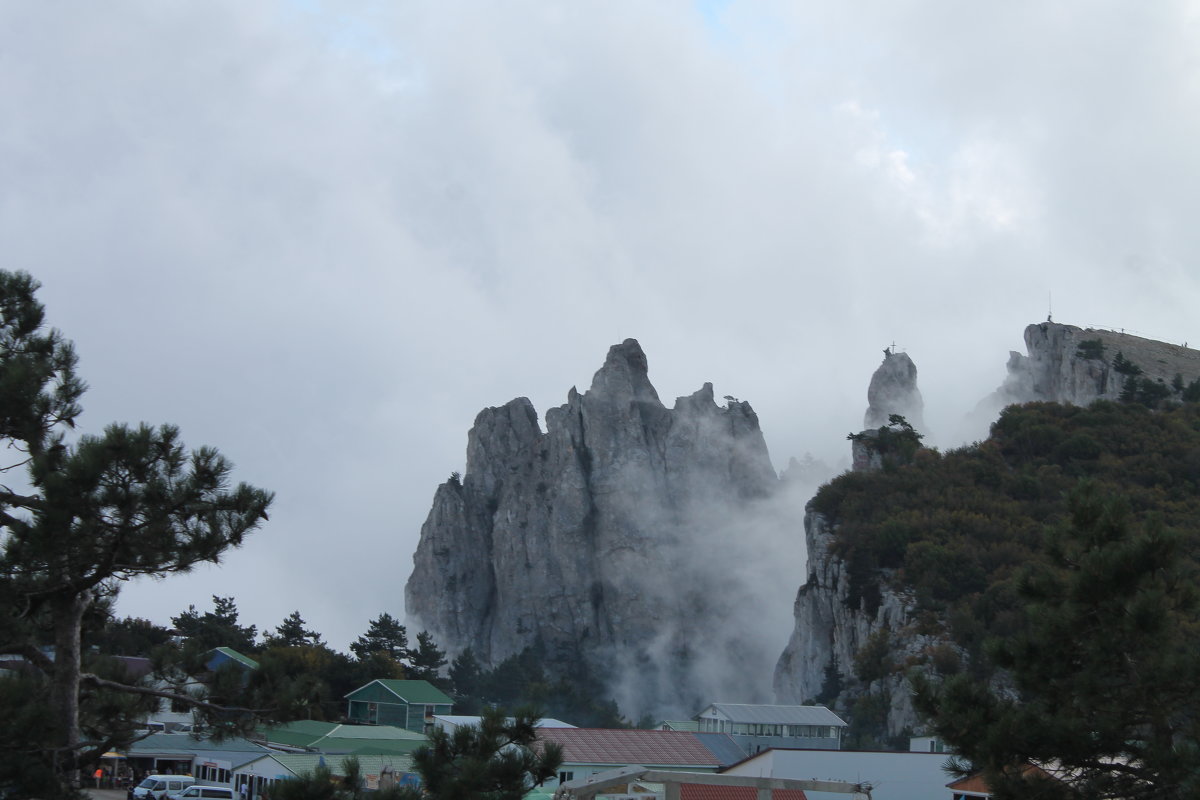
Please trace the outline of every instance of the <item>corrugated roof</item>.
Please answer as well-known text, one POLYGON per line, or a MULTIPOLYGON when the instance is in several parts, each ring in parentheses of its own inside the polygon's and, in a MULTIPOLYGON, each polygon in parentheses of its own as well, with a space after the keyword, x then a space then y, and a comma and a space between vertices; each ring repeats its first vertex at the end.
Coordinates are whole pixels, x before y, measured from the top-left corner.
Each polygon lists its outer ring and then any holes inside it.
POLYGON ((830 710, 822 706, 804 706, 770 705, 714 703, 710 707, 731 721, 739 723, 811 725, 846 727, 847 723, 830 710))
POLYGON ((323 762, 335 776, 344 775, 344 761, 348 758, 357 758, 362 774, 379 774, 385 766, 391 766, 397 773, 412 772, 412 763, 409 757, 402 755, 344 755, 298 754, 273 753, 269 756, 295 774, 300 775, 313 772, 323 762))
POLYGON ((603 765, 682 766, 713 768, 721 766, 719 759, 690 732, 619 729, 546 728, 538 730, 538 740, 556 742, 562 746, 566 763, 603 765))
POLYGON ((426 680, 378 679, 375 681, 408 703, 452 705, 453 700, 426 680))
POLYGON ((697 732, 693 734, 720 762, 723 767, 734 764, 745 758, 747 754, 740 745, 727 734, 723 733, 705 733, 697 732))
POLYGON ((326 737, 346 739, 399 740, 414 740, 422 742, 426 741, 426 735, 398 727, 389 725, 357 725, 341 724, 334 727, 326 733, 326 737))
POLYGON ((695 720, 664 720, 661 724, 664 730, 699 732, 699 722, 695 720))
POLYGON ((170 734, 164 733, 156 733, 134 742, 126 752, 137 755, 152 753, 191 753, 216 752, 261 752, 265 749, 255 742, 239 737, 228 738, 220 741, 215 741, 209 738, 197 738, 185 733, 170 734))
POLYGON ((339 723, 310 720, 301 720, 268 727, 259 727, 258 732, 266 738, 269 742, 294 746, 307 746, 339 727, 339 723))
MULTIPOLYGON (((734 787, 684 783, 680 785, 680 800, 757 800, 757 789, 750 787, 734 787)), ((803 790, 794 790, 772 789, 771 794, 772 800, 808 800, 803 790)))
POLYGON ((228 657, 249 668, 254 669, 258 669, 259 665, 257 661, 236 651, 231 648, 225 647, 218 647, 213 649, 223 654, 228 657))
POLYGON ((312 744, 309 748, 326 753, 366 754, 403 753, 410 753, 428 743, 424 736, 417 739, 384 739, 342 738, 333 736, 323 738, 312 744))

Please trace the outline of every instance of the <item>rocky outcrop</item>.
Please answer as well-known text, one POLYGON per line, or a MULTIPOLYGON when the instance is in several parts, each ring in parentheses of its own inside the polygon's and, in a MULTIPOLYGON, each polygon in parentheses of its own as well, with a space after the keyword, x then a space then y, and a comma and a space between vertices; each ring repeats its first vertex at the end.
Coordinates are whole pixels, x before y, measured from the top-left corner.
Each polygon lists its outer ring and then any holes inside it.
POLYGON ((778 553, 755 554, 747 528, 757 524, 756 506, 774 493, 778 482, 754 410, 744 401, 717 406, 711 384, 665 408, 649 380, 646 356, 632 338, 613 347, 585 394, 570 390, 566 404, 547 412, 544 434, 531 403, 523 398, 480 412, 468 436, 466 471, 438 488, 414 558, 414 569, 406 587, 407 615, 453 651, 470 646, 483 661, 495 663, 537 642, 551 659, 563 655, 602 669, 626 714, 653 710, 692 714, 699 694, 724 681, 741 687, 756 670, 769 676, 772 656, 757 619, 761 611, 739 572, 758 558, 781 559, 778 553))
POLYGON ((836 698, 822 696, 830 687, 831 671, 835 671, 840 689, 837 699, 839 708, 849 707, 854 698, 869 690, 889 697, 888 734, 898 736, 905 728, 916 729, 918 722, 904 677, 895 673, 869 687, 861 684, 854 675, 855 657, 872 636, 888 636, 894 663, 900 663, 919 650, 916 638, 908 635, 904 629, 912 608, 908 600, 881 581, 871 597, 852 597, 851 583, 845 563, 830 551, 835 531, 825 516, 810 509, 804 518, 809 560, 807 580, 799 589, 794 604, 795 624, 790 638, 775 667, 774 686, 778 703, 805 704, 819 699, 827 704, 836 698))
POLYGON ((1140 377, 1169 386, 1178 374, 1185 383, 1200 377, 1200 351, 1116 331, 1077 327, 1048 321, 1027 326, 1024 335, 1027 355, 1011 351, 1007 364, 1007 375, 1002 385, 979 405, 975 415, 991 421, 1005 405, 1035 401, 1058 402, 1085 406, 1098 399, 1118 400, 1131 372, 1121 370, 1116 356, 1137 368, 1140 377))
POLYGON ((917 368, 907 353, 895 352, 890 348, 884 351, 884 359, 873 375, 868 388, 868 406, 864 420, 864 429, 875 429, 888 424, 890 415, 897 414, 905 417, 912 427, 924 433, 923 400, 917 385, 917 368))

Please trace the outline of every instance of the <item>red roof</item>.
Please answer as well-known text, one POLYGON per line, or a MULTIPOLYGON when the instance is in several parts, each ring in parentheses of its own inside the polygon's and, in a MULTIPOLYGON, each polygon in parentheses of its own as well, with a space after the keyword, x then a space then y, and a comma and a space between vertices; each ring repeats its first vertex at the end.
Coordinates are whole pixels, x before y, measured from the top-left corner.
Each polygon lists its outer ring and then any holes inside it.
POLYGON ((957 780, 948 784, 947 787, 951 789, 969 792, 984 793, 990 793, 990 788, 984 780, 982 774, 978 773, 957 780))
MULTIPOLYGON (((757 789, 750 787, 731 787, 697 784, 680 784, 680 800, 757 800, 757 789)), ((807 800, 805 793, 801 790, 791 790, 773 789, 771 793, 772 800, 807 800)))
POLYGON ((564 761, 570 763, 623 766, 630 765, 653 766, 687 766, 701 768, 716 768, 720 766, 718 759, 691 732, 621 729, 541 728, 538 732, 539 740, 559 743, 563 749, 564 761))

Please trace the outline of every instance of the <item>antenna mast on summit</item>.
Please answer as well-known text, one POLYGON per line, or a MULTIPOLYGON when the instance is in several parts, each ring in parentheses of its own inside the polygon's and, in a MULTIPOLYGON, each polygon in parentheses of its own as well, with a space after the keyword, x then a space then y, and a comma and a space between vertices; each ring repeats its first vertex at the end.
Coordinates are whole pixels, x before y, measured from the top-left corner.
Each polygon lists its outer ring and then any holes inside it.
POLYGON ((1048 291, 1048 309, 1047 322, 1052 322, 1052 292, 1048 291))

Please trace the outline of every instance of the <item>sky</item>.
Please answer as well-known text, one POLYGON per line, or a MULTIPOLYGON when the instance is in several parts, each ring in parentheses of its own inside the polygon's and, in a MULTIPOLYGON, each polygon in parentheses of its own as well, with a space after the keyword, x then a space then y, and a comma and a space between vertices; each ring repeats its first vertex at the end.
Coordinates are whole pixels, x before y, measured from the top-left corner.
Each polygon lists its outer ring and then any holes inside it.
POLYGON ((1200 4, 1189 2, 958 3, 953 0, 693 2, 204 2, 0 2, 0 267, 37 276, 50 323, 75 341, 88 390, 81 428, 98 431, 111 421, 178 424, 188 445, 215 445, 237 465, 235 477, 276 492, 270 521, 219 566, 124 586, 117 612, 165 623, 192 604, 206 611, 213 595, 235 597, 243 623, 271 630, 294 610, 341 650, 383 612, 403 617, 403 586, 436 485, 464 467, 466 435, 478 411, 526 395, 541 414, 587 386, 611 344, 636 337, 649 357, 651 379, 667 404, 707 382, 755 407, 777 469, 808 452, 836 468, 846 462, 846 434, 861 427, 869 377, 893 341, 916 361, 932 441, 946 448, 961 442, 960 419, 1003 379, 1008 351, 1021 349, 1024 326, 1043 320, 1122 329, 1171 342, 1200 341, 1200 226, 1195 225, 1200 166, 1200 4))

